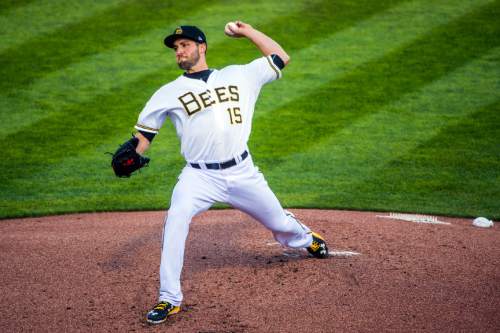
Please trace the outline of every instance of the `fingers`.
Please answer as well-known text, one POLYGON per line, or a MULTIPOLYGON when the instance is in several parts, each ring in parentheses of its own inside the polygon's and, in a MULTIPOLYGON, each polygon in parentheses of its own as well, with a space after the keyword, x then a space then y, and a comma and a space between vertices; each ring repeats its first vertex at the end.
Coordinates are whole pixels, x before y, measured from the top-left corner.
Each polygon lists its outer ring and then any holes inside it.
POLYGON ((240 28, 245 29, 251 28, 251 25, 242 21, 238 20, 236 22, 235 20, 235 24, 240 28))
POLYGON ((240 20, 238 20, 234 21, 235 24, 237 29, 232 29, 235 34, 239 37, 241 37, 246 36, 246 35, 251 29, 252 28, 251 25, 244 22, 240 20))

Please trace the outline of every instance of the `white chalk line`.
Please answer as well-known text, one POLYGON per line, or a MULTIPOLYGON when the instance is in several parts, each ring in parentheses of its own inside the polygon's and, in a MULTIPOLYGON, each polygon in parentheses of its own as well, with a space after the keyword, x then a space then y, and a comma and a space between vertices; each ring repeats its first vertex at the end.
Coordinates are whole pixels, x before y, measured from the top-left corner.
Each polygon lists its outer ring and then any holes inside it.
MULTIPOLYGON (((329 256, 336 257, 345 257, 356 256, 361 255, 361 253, 353 251, 345 250, 330 250, 329 252, 329 256)), ((302 248, 298 249, 292 249, 288 248, 284 250, 283 255, 289 257, 297 258, 298 257, 302 257, 305 251, 307 253, 306 249, 302 248)), ((277 242, 267 242, 266 245, 269 246, 281 246, 281 244, 277 242)))
MULTIPOLYGON (((328 252, 330 257, 348 257, 361 255, 362 254, 354 251, 340 250, 331 250, 328 252)), ((283 252, 284 257, 285 256, 295 258, 302 257, 305 255, 303 254, 308 254, 306 250, 304 249, 298 249, 296 250, 288 249, 283 252)))
POLYGON ((342 257, 347 257, 360 255, 362 254, 357 252, 351 251, 329 251, 329 255, 331 256, 342 257))
POLYGON ((375 217, 381 218, 392 219, 402 221, 417 223, 433 224, 446 225, 451 225, 451 223, 447 222, 439 221, 437 217, 433 216, 414 214, 391 213, 388 215, 378 215, 375 217))

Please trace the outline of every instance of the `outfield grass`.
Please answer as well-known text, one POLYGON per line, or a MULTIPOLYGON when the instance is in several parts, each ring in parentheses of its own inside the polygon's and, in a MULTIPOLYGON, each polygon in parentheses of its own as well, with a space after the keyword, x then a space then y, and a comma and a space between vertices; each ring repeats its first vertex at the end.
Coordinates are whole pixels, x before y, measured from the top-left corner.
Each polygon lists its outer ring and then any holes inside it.
POLYGON ((153 159, 149 168, 129 179, 115 179, 109 164, 110 158, 105 153, 127 139, 144 104, 156 89, 179 75, 172 52, 161 45, 163 37, 180 24, 197 24, 205 30, 209 43, 208 60, 211 67, 248 62, 259 55, 249 41, 226 38, 221 31, 226 21, 238 18, 248 21, 280 42, 293 58, 282 79, 264 88, 256 109, 250 145, 254 159, 285 206, 394 211, 500 218, 500 1, 483 0, 349 1, 242 1, 237 3, 226 1, 182 1, 174 5, 153 1, 53 1, 4 1, 0 6, 0 134, 6 154, 0 161, 0 218, 86 211, 161 209, 168 207, 171 190, 184 163, 172 125, 168 121, 147 154, 153 159))

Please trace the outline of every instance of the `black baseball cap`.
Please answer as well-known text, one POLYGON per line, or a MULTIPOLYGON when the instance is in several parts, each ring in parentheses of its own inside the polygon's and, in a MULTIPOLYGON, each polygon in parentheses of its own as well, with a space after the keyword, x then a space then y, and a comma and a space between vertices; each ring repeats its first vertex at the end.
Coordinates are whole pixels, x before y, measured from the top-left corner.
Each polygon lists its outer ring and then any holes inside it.
POLYGON ((164 39, 164 43, 167 47, 172 48, 174 47, 174 41, 180 38, 185 38, 194 41, 198 43, 207 43, 205 34, 196 26, 178 26, 172 34, 168 36, 164 39))

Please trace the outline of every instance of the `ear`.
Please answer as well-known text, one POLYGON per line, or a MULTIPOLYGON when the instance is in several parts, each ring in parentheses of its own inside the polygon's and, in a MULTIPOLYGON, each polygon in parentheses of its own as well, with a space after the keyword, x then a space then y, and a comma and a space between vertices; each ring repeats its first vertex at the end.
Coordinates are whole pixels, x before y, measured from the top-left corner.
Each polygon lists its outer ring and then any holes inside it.
POLYGON ((200 51, 205 54, 206 54, 207 48, 207 47, 206 43, 203 43, 199 44, 200 51))

